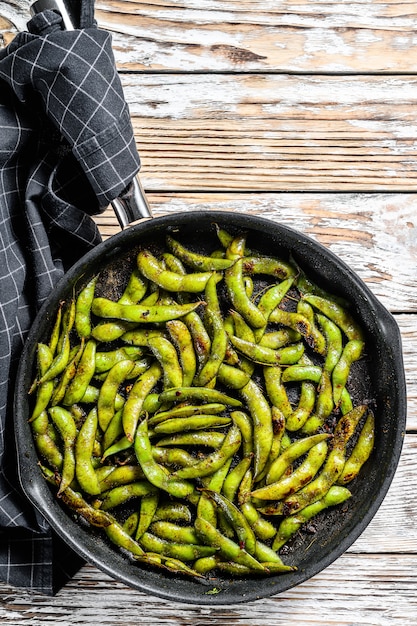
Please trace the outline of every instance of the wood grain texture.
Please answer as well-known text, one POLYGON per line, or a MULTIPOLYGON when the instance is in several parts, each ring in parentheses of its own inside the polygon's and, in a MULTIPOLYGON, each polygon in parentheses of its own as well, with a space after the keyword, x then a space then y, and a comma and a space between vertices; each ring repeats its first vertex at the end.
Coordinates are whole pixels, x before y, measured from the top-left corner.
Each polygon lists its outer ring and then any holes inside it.
POLYGON ((228 75, 221 74, 199 75, 182 74, 168 75, 142 75, 131 74, 122 76, 123 87, 131 112, 138 148, 142 158, 144 183, 150 190, 171 190, 330 191, 417 191, 417 129, 414 116, 417 104, 417 78, 413 76, 390 77, 360 76, 228 75))
POLYGON ((118 0, 98 0, 96 14, 99 24, 114 34, 114 48, 119 68, 124 70, 205 71, 251 71, 346 72, 350 73, 373 72, 395 73, 399 71, 414 72, 417 68, 417 57, 413 32, 417 15, 415 4, 390 0, 385 2, 360 0, 356 2, 296 2, 292 0, 251 0, 240 2, 229 0, 202 2, 198 0, 158 0, 154 2, 125 2, 118 0))
POLYGON ((6 585, 0 585, 0 617, 4 626, 44 626, 49 623, 70 626, 77 624, 112 626, 132 626, 139 623, 162 626, 285 626, 391 626, 395 624, 403 626, 415 626, 417 610, 415 555, 361 555, 346 553, 324 571, 297 587, 274 597, 245 604, 227 605, 223 607, 196 606, 162 600, 130 589, 88 565, 54 598, 50 599, 23 591, 17 595, 14 590, 6 585))

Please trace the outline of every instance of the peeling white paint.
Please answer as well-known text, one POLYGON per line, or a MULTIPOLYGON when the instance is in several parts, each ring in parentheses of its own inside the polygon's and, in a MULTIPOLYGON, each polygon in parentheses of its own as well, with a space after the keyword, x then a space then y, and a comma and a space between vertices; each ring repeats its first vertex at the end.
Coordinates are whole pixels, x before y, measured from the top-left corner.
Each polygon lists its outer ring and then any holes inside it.
POLYGON ((304 49, 307 54, 315 54, 323 51, 329 54, 334 54, 338 56, 350 56, 355 54, 355 49, 350 45, 346 43, 343 37, 336 33, 325 29, 316 29, 315 31, 306 31, 304 49))

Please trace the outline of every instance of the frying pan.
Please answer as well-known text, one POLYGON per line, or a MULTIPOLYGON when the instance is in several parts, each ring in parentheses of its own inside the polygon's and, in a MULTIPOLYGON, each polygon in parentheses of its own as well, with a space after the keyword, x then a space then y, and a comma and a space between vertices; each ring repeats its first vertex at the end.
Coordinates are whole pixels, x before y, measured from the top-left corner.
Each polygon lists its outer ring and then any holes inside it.
MULTIPOLYGON (((406 391, 400 334, 396 322, 363 282, 346 264, 318 242, 291 228, 264 218, 235 213, 196 210, 182 215, 160 217, 139 222, 108 239, 78 261, 61 280, 44 304, 34 322, 24 347, 17 375, 15 398, 15 430, 20 481, 25 495, 47 520, 56 533, 82 557, 116 579, 138 590, 174 601, 214 605, 246 602, 280 593, 301 583, 321 571, 346 551, 365 529, 381 505, 393 478, 401 452, 406 420, 406 391), (234 234, 247 232, 247 246, 267 255, 295 261, 311 279, 330 292, 343 297, 350 303, 352 312, 364 329, 367 356, 355 370, 351 393, 355 402, 368 401, 375 408, 376 426, 374 451, 356 479, 349 486, 353 496, 342 505, 322 513, 314 519, 315 535, 299 533, 290 544, 284 562, 298 567, 296 571, 264 578, 229 579, 219 578, 203 582, 149 569, 134 563, 96 531, 77 522, 71 513, 61 506, 41 474, 28 420, 31 412, 28 390, 34 378, 37 345, 49 336, 59 304, 81 290, 95 274, 100 273, 111 278, 101 295, 112 297, 122 292, 138 250, 144 247, 161 248, 167 234, 171 233, 184 244, 202 253, 209 253, 218 245, 214 224, 234 234)), ((130 188, 112 204, 122 228, 135 219, 150 216, 149 206, 138 179, 134 179, 130 188)), ((55 0, 37 0, 38 9, 53 8, 65 12, 65 1, 58 8, 55 0)), ((71 16, 67 15, 66 28, 71 28, 71 16)))
POLYGON ((154 218, 138 223, 106 240, 77 262, 62 279, 43 306, 34 322, 24 348, 18 372, 15 399, 15 422, 20 478, 26 496, 48 521, 54 530, 77 552, 88 561, 115 578, 136 589, 172 600, 211 605, 250 601, 282 592, 315 575, 337 558, 357 539, 376 513, 391 483, 401 452, 406 416, 406 392, 399 330, 392 316, 374 296, 365 284, 348 266, 322 245, 296 230, 270 220, 243 214, 215 211, 193 211, 186 214, 154 218), (357 478, 350 485, 353 496, 340 507, 320 514, 314 521, 316 531, 315 536, 299 533, 285 557, 285 563, 298 565, 296 571, 266 578, 216 579, 203 583, 144 568, 135 564, 91 529, 82 526, 59 504, 40 472, 29 425, 30 407, 27 391, 34 377, 37 343, 45 340, 50 332, 59 303, 81 289, 93 276, 101 272, 111 277, 108 295, 120 293, 131 269, 133 260, 141 247, 159 248, 169 232, 190 247, 207 254, 216 244, 215 224, 233 234, 247 232, 247 246, 264 254, 285 259, 293 258, 317 284, 349 301, 353 313, 364 329, 367 349, 366 368, 356 372, 353 395, 371 402, 376 410, 376 437, 374 451, 357 478), (213 586, 221 593, 206 594, 213 586))

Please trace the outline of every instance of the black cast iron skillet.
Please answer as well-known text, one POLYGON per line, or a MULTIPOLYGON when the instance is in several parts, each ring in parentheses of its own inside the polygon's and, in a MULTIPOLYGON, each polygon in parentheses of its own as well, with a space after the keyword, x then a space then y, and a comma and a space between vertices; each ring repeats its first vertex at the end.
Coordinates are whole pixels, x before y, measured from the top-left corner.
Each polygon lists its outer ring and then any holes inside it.
POLYGON ((406 391, 399 330, 393 318, 352 270, 325 247, 297 231, 269 220, 242 214, 211 211, 195 211, 186 214, 156 218, 137 224, 105 241, 73 266, 44 304, 32 327, 23 352, 18 373, 15 400, 15 422, 20 478, 25 495, 45 517, 56 532, 78 553, 88 561, 115 578, 136 589, 165 598, 183 602, 216 605, 250 601, 282 592, 306 580, 321 571, 347 550, 369 524, 387 493, 399 460, 405 428, 406 410, 406 391), (345 504, 321 514, 314 521, 315 535, 299 533, 284 558, 285 562, 298 565, 297 571, 265 578, 217 579, 203 583, 153 570, 135 564, 94 531, 75 522, 71 513, 63 509, 40 473, 29 424, 30 406, 27 392, 33 379, 37 342, 45 340, 50 332, 59 302, 78 292, 93 275, 103 271, 109 279, 108 297, 117 296, 139 248, 147 246, 159 247, 168 232, 187 245, 203 253, 218 247, 214 223, 233 233, 247 231, 247 246, 265 254, 286 259, 293 257, 312 279, 329 291, 344 297, 351 303, 351 310, 365 330, 367 359, 355 372, 352 391, 355 401, 370 401, 376 413, 376 439, 374 451, 357 478, 349 486, 353 495, 345 504), (207 594, 214 587, 220 592, 207 594))

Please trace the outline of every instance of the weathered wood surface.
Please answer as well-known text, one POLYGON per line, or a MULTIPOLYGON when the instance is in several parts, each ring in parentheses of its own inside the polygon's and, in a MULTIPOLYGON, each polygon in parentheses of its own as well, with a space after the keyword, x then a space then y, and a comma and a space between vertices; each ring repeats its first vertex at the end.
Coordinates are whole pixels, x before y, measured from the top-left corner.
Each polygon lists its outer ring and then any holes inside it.
MULTIPOLYGON (((295 2, 291 0, 251 0, 240 2, 233 0, 222 0, 203 3, 198 0, 159 0, 153 3, 116 0, 96 0, 96 15, 99 25, 113 33, 114 49, 119 69, 128 71, 147 70, 206 72, 214 71, 364 73, 380 73, 415 72, 417 68, 417 57, 414 32, 417 15, 415 4, 409 2, 360 0, 356 2, 295 2)), ((12 22, 6 28, 11 34, 25 27, 31 2, 27 0, 1 0, 0 14, 12 22)))
POLYGON ((126 96, 130 107, 139 151, 143 162, 143 180, 146 187, 153 190, 176 190, 327 191, 415 191, 417 187, 417 130, 415 113, 417 106, 417 76, 399 76, 384 78, 380 76, 266 75, 185 74, 163 75, 130 74, 121 76, 126 96))
MULTIPOLYGON (((96 0, 96 16, 100 25, 112 32, 116 60, 130 108, 142 165, 141 176, 156 216, 191 210, 219 210, 249 213, 282 222, 318 239, 350 265, 395 317, 401 332, 408 393, 407 431, 398 470, 382 506, 366 530, 339 560, 309 581, 281 595, 253 603, 219 608, 179 605, 134 591, 87 565, 54 599, 0 585, 0 622, 12 626, 56 624, 105 625, 158 624, 164 626, 217 626, 231 624, 250 626, 320 626, 401 626, 417 624, 417 502, 414 494, 417 475, 417 105, 417 49, 415 45, 416 4, 398 0, 368 0, 329 2, 198 0, 138 2, 127 0, 96 0)), ((9 42, 28 20, 29 0, 0 1, 0 44, 9 42)), ((118 231, 115 217, 110 209, 96 218, 104 238, 118 231)))
POLYGON ((219 607, 179 604, 146 595, 129 589, 90 566, 86 566, 55 598, 49 599, 23 591, 18 594, 6 586, 0 586, 3 602, 0 608, 1 623, 8 626, 42 626, 53 624, 64 626, 82 625, 121 626, 133 626, 139 624, 166 626, 285 626, 365 626, 414 626, 417 622, 417 574, 415 554, 360 555, 347 553, 325 570, 296 588, 270 598, 249 603, 219 607))
POLYGON ((413 32, 417 16, 415 4, 392 1, 383 2, 361 0, 357 2, 295 2, 291 0, 251 0, 240 2, 229 0, 203 2, 199 0, 143 2, 122 2, 118 0, 99 0, 96 4, 99 24, 114 33, 114 46, 119 67, 128 70, 144 69, 149 70, 226 71, 377 72, 417 71, 417 59, 413 32))

